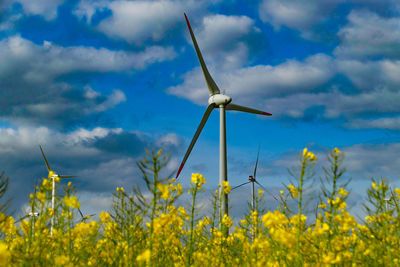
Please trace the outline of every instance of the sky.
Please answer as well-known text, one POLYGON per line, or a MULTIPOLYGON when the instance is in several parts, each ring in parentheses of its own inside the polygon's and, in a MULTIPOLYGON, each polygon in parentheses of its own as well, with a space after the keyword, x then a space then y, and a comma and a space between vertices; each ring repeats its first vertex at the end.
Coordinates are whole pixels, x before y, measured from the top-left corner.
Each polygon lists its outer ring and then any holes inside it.
MULTIPOLYGON (((207 106, 208 93, 186 24, 183 13, 187 14, 210 72, 222 92, 232 97, 234 103, 259 109, 274 114, 269 117, 231 111, 227 113, 228 178, 231 185, 242 184, 253 171, 259 144, 261 148, 257 177, 259 182, 276 194, 290 178, 287 169, 297 164, 296 158, 305 146, 317 155, 316 178, 321 177, 328 151, 337 147, 345 153, 346 179, 351 177, 352 207, 357 207, 365 197, 365 190, 371 183, 371 178, 387 177, 394 186, 399 186, 400 158, 400 2, 396 0, 267 0, 238 1, 232 0, 157 0, 153 1, 61 0, 1 0, 0 7, 0 167, 11 178, 8 196, 13 198, 12 208, 17 214, 23 211, 35 183, 48 174, 39 150, 41 144, 52 168, 59 174, 78 176, 73 182, 85 213, 109 209, 116 186, 130 187, 143 184, 136 162, 144 157, 145 149, 162 149, 170 153, 171 159, 164 174, 176 171, 207 106)), ((187 188, 192 173, 202 173, 207 179, 206 187, 211 191, 216 189, 218 182, 219 138, 219 113, 215 109, 203 130, 178 180, 187 188)), ((244 186, 231 193, 231 209, 235 215, 245 211, 251 188, 244 186)), ((277 203, 266 193, 265 200, 272 209, 277 203)))

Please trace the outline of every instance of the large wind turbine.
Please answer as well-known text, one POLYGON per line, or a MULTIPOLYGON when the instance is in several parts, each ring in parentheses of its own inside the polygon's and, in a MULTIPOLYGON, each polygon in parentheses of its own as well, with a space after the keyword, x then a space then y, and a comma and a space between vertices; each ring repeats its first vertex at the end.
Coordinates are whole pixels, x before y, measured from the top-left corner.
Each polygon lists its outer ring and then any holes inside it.
POLYGON ((200 134, 211 113, 214 108, 219 108, 220 112, 220 152, 219 175, 219 180, 221 195, 221 210, 222 208, 221 216, 228 213, 228 197, 222 189, 223 181, 227 181, 227 167, 226 132, 226 127, 225 110, 233 110, 257 114, 262 115, 271 116, 272 114, 254 109, 230 103, 232 102, 232 98, 226 95, 220 93, 220 91, 210 74, 206 66, 200 50, 186 14, 184 14, 194 46, 209 92, 210 96, 208 102, 209 104, 190 144, 183 159, 176 176, 177 179, 200 134))
POLYGON ((53 215, 51 219, 51 236, 53 232, 54 223, 54 219, 55 213, 54 214, 55 198, 55 186, 56 188, 55 179, 56 177, 61 178, 68 178, 77 177, 75 176, 71 176, 59 175, 57 174, 52 170, 51 169, 43 151, 41 146, 39 146, 45 162, 48 172, 48 178, 51 179, 52 179, 52 197, 51 208, 53 212, 53 215))

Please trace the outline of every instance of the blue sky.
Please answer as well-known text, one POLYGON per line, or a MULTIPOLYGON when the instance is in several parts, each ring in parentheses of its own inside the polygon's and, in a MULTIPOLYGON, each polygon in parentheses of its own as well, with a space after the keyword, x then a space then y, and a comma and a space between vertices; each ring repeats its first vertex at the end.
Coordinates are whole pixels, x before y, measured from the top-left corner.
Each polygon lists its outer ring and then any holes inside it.
MULTIPOLYGON (((75 182, 84 210, 93 211, 108 208, 112 192, 118 186, 128 187, 141 181, 135 162, 143 157, 144 148, 163 148, 172 154, 166 173, 176 170, 206 108, 208 94, 183 14, 187 13, 210 72, 221 89, 237 103, 270 112, 274 116, 265 118, 251 114, 231 112, 227 113, 228 176, 232 185, 243 183, 252 172, 258 145, 261 144, 259 181, 276 194, 288 180, 287 168, 296 164, 296 156, 305 146, 315 152, 319 159, 316 169, 319 176, 329 150, 338 147, 346 154, 347 177, 351 177, 355 206, 373 177, 387 177, 394 185, 398 185, 400 142, 400 5, 398 1, 282 0, 236 1, 232 0, 182 1, 5 0, 0 3, 0 166, 11 179, 9 195, 14 197, 13 209, 22 210, 36 181, 47 174, 38 146, 42 145, 52 167, 61 174, 78 175, 75 182)), ((213 112, 184 168, 180 179, 185 186, 192 172, 201 172, 207 179, 207 186, 212 191, 218 183, 218 112, 213 112)), ((249 188, 232 194, 232 206, 243 209, 249 188)))

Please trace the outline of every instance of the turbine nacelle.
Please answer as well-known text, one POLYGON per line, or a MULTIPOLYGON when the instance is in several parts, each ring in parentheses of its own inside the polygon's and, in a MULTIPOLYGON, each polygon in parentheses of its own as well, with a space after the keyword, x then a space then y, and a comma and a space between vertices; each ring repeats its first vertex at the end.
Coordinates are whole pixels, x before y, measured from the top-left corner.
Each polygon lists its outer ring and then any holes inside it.
POLYGON ((220 94, 215 94, 211 96, 210 97, 208 101, 209 104, 215 104, 217 106, 224 105, 224 106, 228 104, 232 101, 232 98, 226 95, 220 94))

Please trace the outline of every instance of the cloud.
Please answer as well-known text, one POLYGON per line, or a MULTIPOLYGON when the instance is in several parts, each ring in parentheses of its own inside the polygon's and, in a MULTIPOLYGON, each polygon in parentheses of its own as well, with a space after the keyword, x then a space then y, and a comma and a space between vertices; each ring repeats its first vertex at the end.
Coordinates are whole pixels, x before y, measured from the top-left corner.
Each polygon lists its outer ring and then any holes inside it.
MULTIPOLYGON (((246 16, 209 15, 211 16, 204 17, 199 29, 194 28, 194 31, 203 55, 210 65, 217 65, 226 69, 231 69, 241 66, 246 63, 248 59, 250 40, 248 40, 249 36, 255 34, 258 30, 254 25, 254 21, 246 16)), ((188 41, 192 46, 192 41, 188 41)))
POLYGON ((194 6, 199 5, 192 1, 164 1, 114 1, 108 2, 102 1, 98 2, 94 1, 80 1, 77 8, 74 12, 77 16, 89 23, 96 12, 104 10, 110 10, 112 14, 101 21, 97 27, 98 30, 113 38, 126 40, 127 42, 139 45, 148 40, 159 41, 173 28, 181 22, 183 22, 183 12, 189 10, 194 6))
POLYGON ((396 116, 398 117, 386 117, 375 119, 359 119, 351 121, 348 125, 349 127, 361 129, 366 129, 370 128, 381 129, 396 130, 400 130, 400 117, 396 116))
MULTIPOLYGON (((253 103, 256 96, 259 102, 261 98, 269 98, 279 96, 289 95, 300 92, 316 90, 320 86, 327 82, 335 73, 335 65, 330 57, 322 54, 319 54, 308 57, 303 63, 295 60, 289 60, 279 65, 275 66, 263 65, 241 68, 225 73, 216 72, 213 68, 210 73, 215 73, 214 77, 221 90, 227 90, 227 93, 235 100, 235 96, 243 104, 253 103)), ((204 79, 199 68, 197 68, 184 75, 184 80, 183 84, 168 88, 167 92, 190 100, 203 105, 208 97, 208 90, 206 89, 204 79)))
MULTIPOLYGON (((383 16, 394 15, 398 15, 400 10, 400 6, 397 0, 384 0, 380 1, 370 0, 353 0, 349 1, 337 0, 263 0, 259 6, 259 14, 260 18, 263 22, 267 22, 273 25, 277 31, 283 26, 298 30, 303 38, 313 40, 332 40, 335 36, 335 32, 330 31, 342 23, 340 19, 345 14, 347 9, 356 10, 351 12, 349 18, 354 19, 356 14, 375 12, 383 16)), ((377 33, 374 29, 380 28, 381 24, 372 17, 370 21, 365 21, 367 25, 360 25, 356 28, 353 28, 355 35, 363 38, 372 33, 377 33), (377 27, 372 27, 373 23, 378 23, 377 27)), ((376 35, 373 39, 377 39, 376 35)), ((371 43, 371 51, 373 46, 371 43)))
POLYGON ((388 144, 368 145, 369 144, 361 145, 355 145, 344 149, 346 159, 345 161, 348 172, 357 177, 365 179, 387 177, 387 178, 398 179, 398 174, 400 170, 400 159, 397 157, 400 152, 400 143, 392 143, 388 144))
POLYGON ((313 107, 322 107, 318 114, 313 114, 314 117, 326 119, 330 119, 345 118, 351 121, 356 120, 361 117, 365 117, 396 113, 400 111, 398 103, 400 100, 400 92, 394 92, 383 89, 370 92, 365 92, 358 94, 345 94, 334 89, 330 92, 312 93, 301 93, 281 98, 274 98, 266 100, 263 103, 268 106, 270 112, 277 116, 285 116, 299 119, 307 117, 307 110, 313 107))
POLYGON ((338 71, 346 75, 358 89, 365 90, 370 90, 386 88, 392 90, 397 90, 400 84, 400 60, 393 60, 387 59, 371 61, 372 60, 342 60, 337 60, 338 71))
POLYGON ((52 20, 56 18, 57 16, 57 11, 59 6, 63 4, 66 0, 15 0, 12 2, 16 3, 20 3, 22 5, 24 12, 25 13, 29 15, 38 15, 42 16, 47 20, 52 20))
POLYGON ((68 124, 80 117, 90 114, 97 113, 107 110, 126 100, 125 94, 120 89, 114 89, 108 97, 97 92, 88 86, 84 88, 76 88, 64 80, 66 75, 81 72, 91 72, 98 73, 140 70, 154 63, 172 59, 175 55, 174 49, 155 46, 151 46, 138 53, 110 50, 103 48, 86 47, 82 46, 70 47, 62 47, 45 41, 41 46, 19 36, 13 36, 0 41, 0 55, 3 63, 0 67, 0 87, 5 97, 0 99, 2 113, 1 117, 12 121, 38 123, 52 123, 60 125, 68 124))
POLYGON ((335 50, 335 54, 341 57, 350 58, 379 58, 384 57, 387 59, 400 57, 400 44, 398 40, 400 39, 400 22, 399 17, 384 17, 370 11, 364 10, 353 10, 347 17, 348 21, 347 25, 340 29, 338 33, 341 43, 335 50))
POLYGON ((340 3, 344 0, 316 0, 312 1, 306 0, 263 0, 259 6, 259 15, 262 21, 271 23, 277 30, 283 25, 300 31, 302 32, 302 36, 308 39, 316 37, 312 32, 315 26, 329 20, 329 13, 340 3))
POLYGON ((18 68, 20 77, 27 82, 39 83, 49 81, 63 74, 76 71, 108 72, 113 71, 119 71, 144 68, 150 64, 174 58, 176 54, 172 48, 165 48, 157 46, 152 46, 148 47, 143 51, 137 53, 133 53, 122 51, 115 51, 102 48, 87 47, 83 46, 67 47, 58 46, 46 41, 41 45, 34 44, 30 41, 19 36, 14 36, 4 39, 0 43, 1 55, 5 64, 0 70, 0 76, 10 75, 16 71, 14 68, 18 68))

